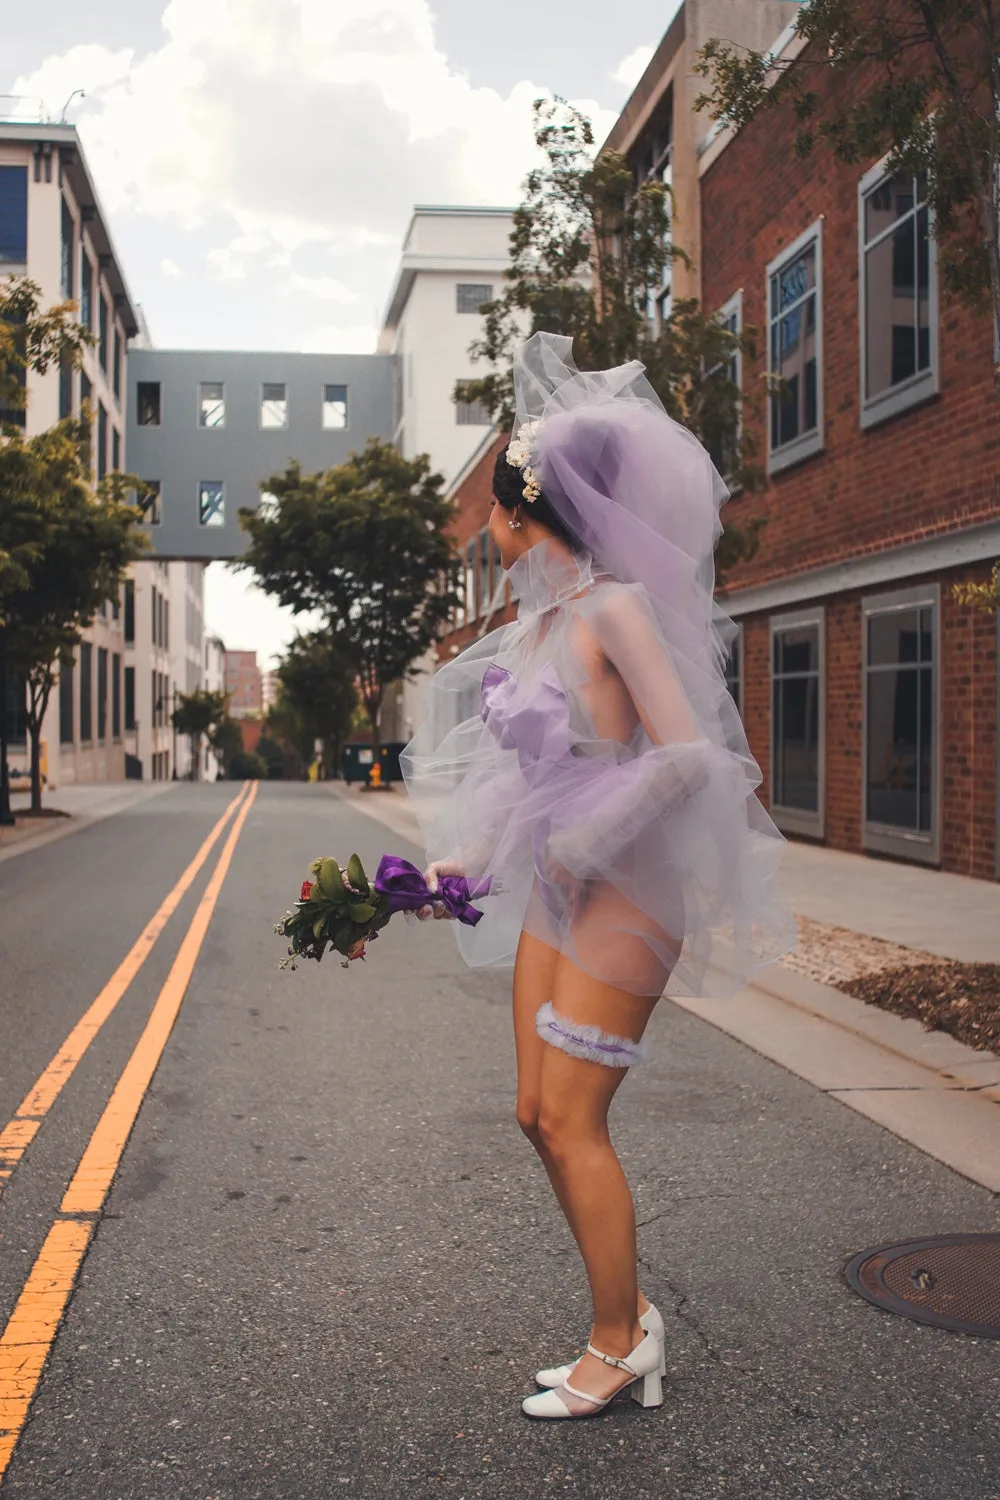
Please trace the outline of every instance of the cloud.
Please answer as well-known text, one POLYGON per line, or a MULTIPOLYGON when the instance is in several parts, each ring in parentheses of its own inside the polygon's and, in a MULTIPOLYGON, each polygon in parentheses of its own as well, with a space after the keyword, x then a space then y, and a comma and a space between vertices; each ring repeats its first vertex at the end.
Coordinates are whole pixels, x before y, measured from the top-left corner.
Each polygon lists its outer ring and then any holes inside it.
POLYGON ((303 293, 316 299, 346 304, 357 301, 357 294, 353 292, 340 281, 330 276, 307 276, 300 273, 293 273, 288 280, 288 291, 303 293))
POLYGON ((299 352, 310 353, 372 354, 376 351, 378 331, 374 323, 348 326, 338 325, 322 325, 308 330, 299 340, 299 352))
POLYGON ((168 257, 160 260, 160 270, 163 275, 173 279, 183 279, 184 274, 179 265, 172 259, 168 257))
POLYGON ((636 87, 654 54, 655 48, 650 45, 640 45, 622 59, 610 75, 613 80, 631 91, 636 87))
MULTIPOLYGON (((429 0, 171 0, 163 15, 164 44, 143 56, 89 44, 46 59, 33 74, 17 79, 14 91, 42 96, 56 110, 75 86, 87 89, 78 112, 80 133, 110 212, 166 219, 191 231, 228 225, 231 239, 209 255, 215 274, 235 279, 239 264, 292 264, 309 246, 355 255, 373 242, 396 248, 414 202, 515 203, 533 158, 530 101, 545 90, 526 78, 506 94, 474 85, 437 49, 429 0)), ((591 103, 597 139, 606 134, 615 117, 591 103)))

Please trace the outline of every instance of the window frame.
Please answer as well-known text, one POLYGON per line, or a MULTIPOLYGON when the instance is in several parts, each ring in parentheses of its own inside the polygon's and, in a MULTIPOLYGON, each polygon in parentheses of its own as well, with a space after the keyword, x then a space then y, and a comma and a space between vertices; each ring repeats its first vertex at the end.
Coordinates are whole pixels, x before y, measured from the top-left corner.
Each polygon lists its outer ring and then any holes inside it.
POLYGON ((820 215, 804 231, 769 262, 765 269, 765 284, 766 343, 765 360, 769 385, 766 415, 767 460, 766 465, 768 475, 779 473, 825 449, 824 295, 823 244, 824 215, 820 215), (816 245, 816 279, 815 290, 816 308, 817 422, 815 428, 775 450, 772 446, 772 404, 775 398, 770 389, 770 383, 776 373, 772 368, 772 330, 775 320, 771 311, 771 282, 783 267, 798 257, 814 241, 816 245))
POLYGON ((61 746, 74 744, 76 739, 75 678, 75 659, 73 651, 68 651, 60 657, 59 666, 58 701, 59 741, 61 746))
POLYGON ((805 609, 774 614, 769 619, 769 652, 768 675, 770 736, 769 789, 770 812, 774 822, 783 831, 802 835, 818 840, 825 839, 826 779, 826 684, 827 676, 825 606, 819 605, 805 609), (817 809, 815 813, 799 808, 786 808, 776 801, 776 725, 774 709, 774 638, 780 632, 814 626, 818 629, 817 765, 817 809))
POLYGON ((455 315, 468 316, 482 316, 481 309, 484 304, 495 300, 493 283, 484 283, 456 281, 455 286, 456 290, 455 315), (461 290, 468 287, 485 288, 488 295, 480 299, 474 308, 466 308, 460 307, 461 295, 461 290))
POLYGON ((942 791, 941 716, 941 586, 937 580, 922 584, 863 596, 861 602, 862 655, 861 659, 862 729, 861 758, 862 779, 861 816, 862 848, 874 852, 906 857, 914 862, 940 864, 942 791), (869 680, 869 622, 874 616, 912 611, 917 608, 930 608, 932 612, 932 738, 931 829, 928 835, 874 822, 868 818, 869 680))
POLYGON ((226 485, 225 480, 198 480, 197 485, 198 513, 198 522, 199 528, 209 530, 224 529, 227 523, 226 518, 226 485), (217 486, 221 492, 221 521, 217 523, 212 523, 202 519, 202 490, 208 486, 217 486))
MULTIPOLYGON (((28 167, 17 162, 2 162, 0 166, 5 172, 20 173, 24 189, 24 252, 23 256, 13 257, 0 253, 0 263, 5 269, 11 267, 27 267, 30 245, 30 213, 28 167)), ((12 248, 21 249, 21 243, 19 239, 17 246, 12 248)), ((4 251, 7 247, 0 245, 0 252, 4 251)))
POLYGON ((163 427, 164 404, 163 381, 146 381, 136 380, 136 427, 158 429, 163 427), (158 389, 157 411, 158 419, 155 423, 142 422, 140 418, 141 408, 141 398, 140 393, 143 387, 154 387, 158 389))
POLYGON ((226 427, 226 382, 219 380, 198 381, 196 404, 196 424, 199 431, 224 431, 226 427), (208 386, 213 386, 221 388, 222 422, 217 424, 210 424, 202 421, 203 403, 203 391, 208 386))
POLYGON ((349 387, 347 383, 334 381, 324 381, 321 386, 320 419, 321 430, 325 432, 347 432, 350 427, 350 408, 349 387), (325 421, 327 403, 326 392, 330 389, 339 389, 344 391, 344 414, 345 418, 343 426, 328 426, 325 421))
MULTIPOLYGON (((866 396, 867 338, 866 297, 867 288, 866 277, 865 200, 881 183, 894 175, 886 169, 887 154, 863 175, 858 184, 857 212, 858 226, 858 316, 859 338, 859 424, 862 430, 868 430, 938 395, 940 390, 939 313, 937 250, 933 210, 928 203, 928 329, 930 338, 931 356, 929 367, 872 397, 866 396)), ((890 226, 872 245, 891 235, 894 229, 890 226)))
MULTIPOLYGON (((456 425, 462 427, 474 427, 481 428, 494 426, 494 417, 490 415, 484 402, 479 400, 469 403, 456 400, 453 403, 456 414, 456 425), (472 420, 472 413, 480 416, 480 420, 472 420)), ((473 377, 456 378, 455 389, 473 384, 473 377)))
MULTIPOLYGON (((735 676, 735 681, 739 695, 739 702, 735 704, 741 722, 745 722, 745 684, 746 680, 745 661, 745 622, 741 619, 733 622, 736 628, 733 640, 737 645, 739 653, 738 670, 735 676)), ((732 697, 731 689, 729 689, 730 675, 728 671, 728 666, 732 650, 723 665, 724 669, 724 679, 732 697)))
POLYGON ((290 426, 290 404, 288 394, 288 382, 269 381, 267 382, 261 381, 258 408, 258 420, 259 430, 266 432, 288 431, 290 426), (265 425, 263 420, 264 406, 265 402, 264 391, 267 386, 281 386, 285 393, 283 398, 285 407, 285 422, 280 425, 265 425))

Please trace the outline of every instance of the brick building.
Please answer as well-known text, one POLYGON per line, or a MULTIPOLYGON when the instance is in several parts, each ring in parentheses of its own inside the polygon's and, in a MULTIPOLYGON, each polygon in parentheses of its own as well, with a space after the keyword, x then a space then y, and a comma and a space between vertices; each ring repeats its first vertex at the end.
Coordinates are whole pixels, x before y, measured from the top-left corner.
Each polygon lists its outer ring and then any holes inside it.
POLYGON ((955 604, 951 587, 960 580, 986 579, 1000 550, 1000 404, 993 390, 993 329, 949 300, 939 289, 932 224, 919 181, 888 178, 883 162, 843 165, 824 147, 804 161, 793 155, 794 119, 787 112, 764 115, 736 135, 721 135, 707 146, 701 161, 702 302, 758 330, 759 359, 738 371, 745 397, 744 421, 756 431, 769 478, 764 493, 731 500, 731 516, 767 518, 758 557, 730 577, 725 604, 742 628, 731 674, 773 814, 783 829, 841 848, 893 855, 989 878, 997 874, 997 636, 994 621, 955 604), (783 395, 764 396, 766 371, 783 377, 783 395))
POLYGON ((225 689, 229 697, 229 712, 235 719, 261 714, 263 705, 262 678, 255 652, 225 650, 225 689))

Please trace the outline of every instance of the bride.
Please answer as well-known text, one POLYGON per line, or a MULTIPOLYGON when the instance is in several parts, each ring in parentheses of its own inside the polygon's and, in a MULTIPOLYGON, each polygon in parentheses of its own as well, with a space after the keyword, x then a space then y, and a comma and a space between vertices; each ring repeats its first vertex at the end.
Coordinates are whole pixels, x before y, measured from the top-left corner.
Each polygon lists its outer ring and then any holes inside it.
POLYGON ((519 605, 517 621, 476 642, 431 679, 426 722, 402 756, 405 779, 430 853, 429 889, 445 874, 464 874, 477 886, 490 882, 482 922, 456 933, 470 965, 513 966, 513 1009, 518 1078, 517 1120, 540 1157, 583 1258, 594 1305, 588 1350, 577 1362, 538 1371, 539 1391, 522 1402, 528 1417, 562 1419, 594 1415, 627 1385, 644 1408, 662 1404, 663 1319, 637 1286, 635 1218, 631 1194, 608 1131, 608 1109, 629 1068, 644 1059, 646 1026, 662 991, 725 996, 793 944, 795 926, 772 886, 783 840, 753 794, 761 778, 723 676, 731 624, 713 601, 713 555, 725 487, 697 439, 667 416, 637 362, 594 374, 576 370, 568 338, 539 332, 523 344, 515 368, 516 434, 496 460, 490 528, 519 605))

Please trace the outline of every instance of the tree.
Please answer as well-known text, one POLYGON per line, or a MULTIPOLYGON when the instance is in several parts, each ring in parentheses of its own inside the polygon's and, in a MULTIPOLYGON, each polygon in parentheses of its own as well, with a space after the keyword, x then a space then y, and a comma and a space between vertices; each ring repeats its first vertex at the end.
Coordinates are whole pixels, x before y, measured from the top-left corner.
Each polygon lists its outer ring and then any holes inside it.
MULTIPOLYGON (((764 476, 754 461, 755 443, 748 425, 740 424, 741 395, 729 372, 737 350, 754 356, 753 330, 735 334, 713 316, 705 316, 695 299, 680 299, 658 333, 648 314, 652 296, 663 281, 666 262, 689 259, 670 239, 670 205, 667 187, 660 181, 637 182, 623 155, 608 151, 593 159, 593 132, 587 117, 561 99, 538 100, 534 104, 536 142, 548 161, 526 178, 524 200, 515 212, 507 286, 500 297, 484 305, 483 335, 470 347, 473 358, 491 363, 491 373, 455 387, 455 401, 484 401, 494 418, 507 426, 513 419, 512 355, 526 332, 544 330, 570 335, 580 369, 602 369, 638 358, 668 413, 696 434, 726 473, 730 487, 756 490, 764 476)), ((761 521, 745 526, 727 524, 717 552, 717 572, 756 552, 761 521)))
POLYGON ((431 472, 427 455, 405 460, 390 444, 371 438, 362 452, 352 454, 346 463, 321 473, 306 476, 296 462, 266 482, 276 501, 261 510, 240 509, 240 520, 251 541, 237 566, 252 570, 260 587, 297 612, 315 610, 323 616, 326 634, 356 676, 377 749, 381 704, 387 684, 407 675, 432 644, 457 602, 457 559, 448 530, 455 508, 441 496, 442 477, 431 472))
POLYGON ((243 752, 243 736, 238 722, 227 714, 211 725, 207 731, 207 737, 212 750, 221 763, 224 777, 233 775, 231 768, 234 758, 243 752))
POLYGON ((939 246, 939 266, 944 287, 975 313, 991 313, 1000 336, 1000 15, 995 0, 890 0, 874 5, 865 0, 811 0, 796 16, 796 32, 809 49, 799 56, 777 58, 715 39, 702 49, 696 70, 711 80, 711 90, 696 101, 722 123, 739 129, 763 111, 791 105, 798 123, 796 151, 807 156, 819 142, 829 143, 837 159, 854 164, 875 160, 889 152, 888 171, 925 180, 939 246))
POLYGON ((295 637, 278 667, 279 694, 267 721, 281 737, 287 739, 305 765, 309 765, 313 758, 316 741, 322 741, 324 774, 336 776, 339 771, 341 745, 350 732, 352 721, 359 702, 354 665, 332 637, 323 632, 295 637))
POLYGON ((0 467, 0 823, 11 823, 7 753, 7 703, 8 633, 4 623, 8 598, 23 593, 29 584, 28 564, 36 557, 39 544, 39 526, 33 514, 32 488, 40 479, 36 454, 22 444, 8 458, 7 447, 21 439, 29 373, 43 375, 61 359, 74 366, 79 363, 84 346, 93 342, 92 334, 74 320, 75 304, 69 301, 42 311, 40 286, 25 277, 8 277, 0 286, 0 459, 5 460, 0 467))
POLYGON ((178 693, 172 717, 173 726, 179 733, 188 734, 191 745, 192 769, 191 780, 199 780, 202 738, 227 717, 228 698, 225 692, 220 690, 197 689, 190 694, 178 693))
POLYGON ((141 485, 133 476, 114 474, 93 491, 82 450, 86 423, 71 418, 29 439, 15 426, 6 425, 0 448, 0 548, 19 560, 16 577, 5 584, 0 628, 7 668, 16 671, 26 682, 26 718, 31 747, 31 810, 40 811, 42 798, 40 748, 41 728, 61 660, 70 655, 100 607, 118 597, 127 566, 141 555, 146 540, 137 529, 142 513, 128 502, 130 487, 141 485))

